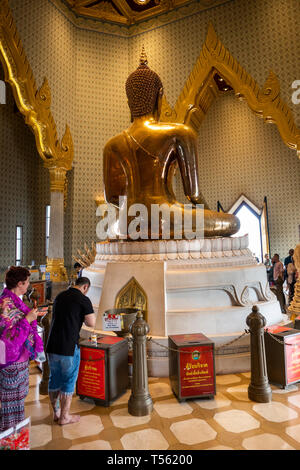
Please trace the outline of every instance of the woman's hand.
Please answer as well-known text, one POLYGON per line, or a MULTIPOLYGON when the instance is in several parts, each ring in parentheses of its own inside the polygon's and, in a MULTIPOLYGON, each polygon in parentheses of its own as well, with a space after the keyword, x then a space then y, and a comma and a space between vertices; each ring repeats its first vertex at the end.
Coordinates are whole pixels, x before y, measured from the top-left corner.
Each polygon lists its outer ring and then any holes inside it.
POLYGON ((0 310, 2 310, 2 312, 5 316, 7 314, 9 309, 8 305, 10 301, 10 299, 6 298, 2 299, 4 300, 0 300, 0 310))
POLYGON ((25 317, 28 322, 31 323, 35 320, 37 320, 38 313, 38 309, 36 308, 32 309, 26 316, 27 317, 25 317))

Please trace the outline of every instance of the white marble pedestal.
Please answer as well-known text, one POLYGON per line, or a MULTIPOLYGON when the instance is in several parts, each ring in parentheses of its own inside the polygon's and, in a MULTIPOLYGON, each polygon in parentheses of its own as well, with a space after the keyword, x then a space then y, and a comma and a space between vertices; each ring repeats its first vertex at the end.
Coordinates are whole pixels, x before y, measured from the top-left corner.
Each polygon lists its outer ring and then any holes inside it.
MULTIPOLYGON (((246 319, 255 303, 266 318, 268 325, 282 322, 284 318, 276 298, 269 288, 265 266, 257 263, 248 248, 248 236, 227 238, 206 239, 202 247, 199 240, 187 241, 154 241, 98 243, 95 263, 85 270, 83 274, 91 280, 90 298, 98 315, 96 325, 98 331, 102 331, 102 314, 106 310, 114 307, 117 295, 127 282, 134 276, 148 296, 148 321, 150 328, 150 334, 157 343, 167 346, 168 335, 196 333, 201 332, 213 340, 217 349, 216 354, 216 373, 232 373, 250 370, 249 334, 230 345, 222 346, 241 335, 247 327, 246 319)), ((168 376, 168 350, 152 342, 148 342, 148 362, 149 376, 168 376)), ((83 328, 82 335, 87 335, 83 328)))

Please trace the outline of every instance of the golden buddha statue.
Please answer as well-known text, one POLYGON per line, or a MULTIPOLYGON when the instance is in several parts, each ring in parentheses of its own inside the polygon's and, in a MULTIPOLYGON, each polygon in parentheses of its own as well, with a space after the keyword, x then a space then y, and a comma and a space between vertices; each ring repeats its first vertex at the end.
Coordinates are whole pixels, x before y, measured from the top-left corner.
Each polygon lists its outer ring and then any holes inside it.
MULTIPOLYGON (((143 204, 147 208, 149 215, 153 204, 160 205, 164 204, 171 207, 174 215, 170 222, 170 238, 179 238, 174 236, 176 215, 182 217, 187 210, 193 217, 193 231, 195 227, 195 216, 196 204, 202 204, 202 215, 204 215, 204 237, 230 236, 239 230, 239 219, 233 215, 221 212, 210 211, 200 191, 198 181, 198 165, 197 136, 193 129, 186 125, 178 123, 164 123, 159 121, 163 92, 162 84, 158 75, 148 67, 144 51, 141 56, 139 67, 128 78, 126 82, 126 92, 132 120, 132 125, 126 130, 108 141, 104 149, 104 188, 106 202, 119 208, 119 196, 127 196, 127 208, 134 204, 143 204), (190 202, 188 208, 183 204, 177 201, 172 186, 172 182, 177 166, 179 167, 185 195, 190 202)), ((163 239, 162 228, 165 221, 161 220, 155 237, 151 231, 151 219, 148 223, 148 234, 145 238, 152 238, 163 239)), ((117 237, 121 235, 120 228, 116 227, 117 237)), ((190 238, 185 234, 181 238, 190 238)))

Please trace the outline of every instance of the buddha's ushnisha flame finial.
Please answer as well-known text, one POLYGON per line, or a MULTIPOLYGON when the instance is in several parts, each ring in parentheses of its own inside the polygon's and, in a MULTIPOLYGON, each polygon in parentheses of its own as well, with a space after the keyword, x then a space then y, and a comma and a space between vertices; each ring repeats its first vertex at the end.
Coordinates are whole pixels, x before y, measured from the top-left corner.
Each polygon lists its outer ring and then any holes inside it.
POLYGON ((145 52, 144 45, 142 46, 142 50, 140 58, 140 65, 147 65, 148 63, 147 57, 145 52))

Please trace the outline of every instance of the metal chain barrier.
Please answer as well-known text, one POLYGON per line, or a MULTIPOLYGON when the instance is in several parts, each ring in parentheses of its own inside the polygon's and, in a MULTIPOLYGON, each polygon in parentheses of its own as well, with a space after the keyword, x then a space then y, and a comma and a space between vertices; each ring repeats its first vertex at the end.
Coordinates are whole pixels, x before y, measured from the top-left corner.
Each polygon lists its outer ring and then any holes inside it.
POLYGON ((286 343, 283 341, 282 341, 278 338, 268 331, 268 329, 266 329, 266 333, 270 336, 276 341, 280 344, 283 345, 293 346, 297 346, 297 344, 286 343))
MULTIPOLYGON (((246 335, 250 333, 249 330, 245 330, 240 336, 228 342, 223 344, 216 347, 215 348, 216 351, 223 348, 236 342, 246 335)), ((163 348, 171 351, 178 352, 178 349, 171 348, 167 346, 161 344, 154 340, 153 339, 152 337, 147 337, 147 340, 163 348)), ((190 351, 186 351, 180 350, 180 353, 183 353, 190 354, 190 351)), ((186 347, 190 347, 187 345, 183 346, 186 347)))

